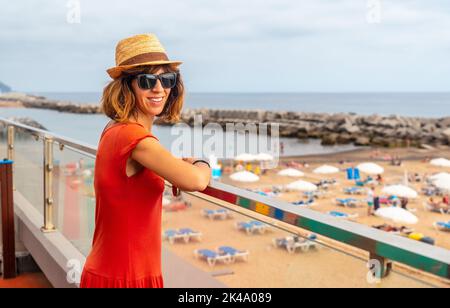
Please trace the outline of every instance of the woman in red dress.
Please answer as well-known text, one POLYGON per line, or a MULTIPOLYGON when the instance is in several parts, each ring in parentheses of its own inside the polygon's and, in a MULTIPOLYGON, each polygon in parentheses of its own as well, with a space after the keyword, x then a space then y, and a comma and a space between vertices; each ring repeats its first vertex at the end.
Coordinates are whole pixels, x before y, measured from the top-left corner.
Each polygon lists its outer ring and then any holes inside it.
POLYGON ((188 158, 178 159, 163 147, 152 133, 152 125, 155 117, 160 117, 168 122, 174 123, 179 119, 183 103, 184 89, 178 66, 181 62, 169 61, 165 52, 158 39, 153 34, 144 34, 125 39, 119 42, 116 49, 116 66, 107 71, 113 80, 104 89, 102 100, 102 110, 111 120, 101 135, 96 159, 94 183, 96 199, 96 223, 92 249, 85 263, 80 284, 80 288, 163 288, 161 264, 161 227, 162 199, 165 179, 183 191, 202 191, 207 187, 211 174, 209 166, 206 162, 188 158))

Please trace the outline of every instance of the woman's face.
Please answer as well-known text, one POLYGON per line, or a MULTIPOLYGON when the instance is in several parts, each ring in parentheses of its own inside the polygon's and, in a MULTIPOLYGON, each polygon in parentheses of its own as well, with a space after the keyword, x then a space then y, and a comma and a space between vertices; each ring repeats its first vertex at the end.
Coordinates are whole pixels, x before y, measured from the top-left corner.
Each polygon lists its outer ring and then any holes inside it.
MULTIPOLYGON (((132 82, 132 89, 135 95, 140 111, 147 115, 152 116, 156 116, 162 112, 169 96, 171 89, 164 89, 162 86, 160 81, 158 79, 154 89, 141 89, 138 84, 136 77, 132 82)), ((158 75, 165 72, 163 68, 161 68, 153 74, 158 75)))

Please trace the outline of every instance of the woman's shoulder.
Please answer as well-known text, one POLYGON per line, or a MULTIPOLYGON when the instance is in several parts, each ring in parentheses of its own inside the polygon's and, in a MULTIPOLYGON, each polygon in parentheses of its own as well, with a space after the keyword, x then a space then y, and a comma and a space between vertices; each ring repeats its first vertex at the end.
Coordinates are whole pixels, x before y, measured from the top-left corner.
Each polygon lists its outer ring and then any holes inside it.
POLYGON ((106 133, 114 131, 115 133, 113 134, 115 139, 116 138, 121 136, 128 137, 126 136, 132 137, 136 135, 149 134, 151 133, 147 131, 146 131, 143 125, 139 123, 133 122, 117 122, 113 120, 109 121, 111 122, 108 122, 103 131, 101 135, 101 138, 106 135, 106 133))

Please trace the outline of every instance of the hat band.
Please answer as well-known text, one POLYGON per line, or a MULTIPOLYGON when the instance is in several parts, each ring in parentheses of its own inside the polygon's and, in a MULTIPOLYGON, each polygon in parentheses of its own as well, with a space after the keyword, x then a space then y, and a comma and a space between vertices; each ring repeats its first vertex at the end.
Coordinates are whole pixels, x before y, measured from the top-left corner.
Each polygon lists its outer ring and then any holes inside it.
POLYGON ((151 52, 153 53, 146 53, 138 55, 126 60, 119 64, 119 66, 129 65, 133 65, 143 63, 157 61, 170 61, 165 53, 151 52))

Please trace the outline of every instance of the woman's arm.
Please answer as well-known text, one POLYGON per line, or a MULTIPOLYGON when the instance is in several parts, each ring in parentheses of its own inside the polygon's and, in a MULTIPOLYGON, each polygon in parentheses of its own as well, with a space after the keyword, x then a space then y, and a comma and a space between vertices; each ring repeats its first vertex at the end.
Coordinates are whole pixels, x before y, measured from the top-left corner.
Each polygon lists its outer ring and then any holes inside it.
POLYGON ((209 183, 211 176, 211 169, 205 164, 201 163, 193 165, 189 162, 184 161, 175 157, 168 151, 156 140, 152 138, 146 138, 141 141, 138 144, 131 154, 131 158, 135 160, 143 166, 151 170, 177 187, 181 190, 186 191, 201 191, 205 190, 209 183))

